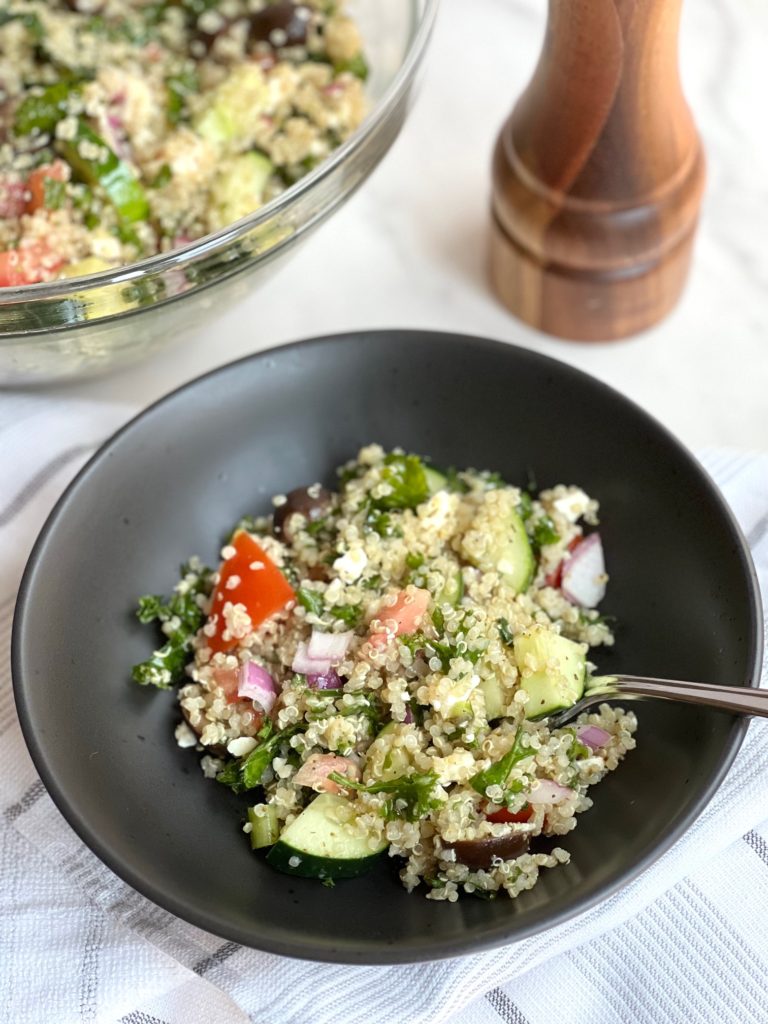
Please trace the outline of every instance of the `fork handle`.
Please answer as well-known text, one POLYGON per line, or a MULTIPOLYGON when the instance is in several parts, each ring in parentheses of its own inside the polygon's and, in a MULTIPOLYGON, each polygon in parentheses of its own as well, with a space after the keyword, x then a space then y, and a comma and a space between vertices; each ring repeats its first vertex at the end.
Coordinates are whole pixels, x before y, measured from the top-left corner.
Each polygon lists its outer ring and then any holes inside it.
POLYGON ((697 704, 740 714, 768 717, 768 690, 728 686, 626 675, 599 677, 602 684, 586 691, 583 698, 591 704, 604 699, 618 696, 632 698, 651 697, 697 704))

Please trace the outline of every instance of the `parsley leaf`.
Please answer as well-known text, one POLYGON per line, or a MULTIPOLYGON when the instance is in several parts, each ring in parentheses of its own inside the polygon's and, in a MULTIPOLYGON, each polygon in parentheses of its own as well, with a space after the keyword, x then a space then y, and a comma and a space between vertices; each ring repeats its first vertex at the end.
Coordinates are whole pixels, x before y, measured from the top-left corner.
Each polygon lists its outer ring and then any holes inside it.
POLYGON ((496 623, 502 642, 507 646, 511 647, 513 645, 514 637, 508 622, 507 618, 499 618, 496 623))
POLYGON ((416 772, 389 781, 376 783, 367 786, 334 772, 327 777, 344 788, 371 794, 387 793, 392 795, 392 799, 387 802, 387 817, 404 817, 409 821, 418 820, 441 805, 442 800, 435 792, 439 778, 435 772, 420 773, 416 772))
POLYGON ((513 767, 519 762, 533 755, 534 751, 523 741, 523 731, 521 726, 515 736, 513 744, 507 753, 497 762, 470 778, 469 783, 480 795, 486 796, 489 788, 496 786, 505 786, 508 777, 513 767))
MULTIPOLYGON (((134 666, 131 677, 141 685, 153 685, 164 690, 183 678, 184 668, 190 652, 192 639, 205 620, 205 616, 197 602, 197 595, 210 593, 212 570, 205 568, 193 571, 193 578, 183 593, 175 592, 166 604, 161 596, 145 595, 139 599, 136 615, 141 623, 146 624, 156 621, 163 623, 174 620, 176 624, 163 646, 154 652, 148 659, 134 666)), ((181 567, 182 579, 192 572, 187 564, 181 567)))

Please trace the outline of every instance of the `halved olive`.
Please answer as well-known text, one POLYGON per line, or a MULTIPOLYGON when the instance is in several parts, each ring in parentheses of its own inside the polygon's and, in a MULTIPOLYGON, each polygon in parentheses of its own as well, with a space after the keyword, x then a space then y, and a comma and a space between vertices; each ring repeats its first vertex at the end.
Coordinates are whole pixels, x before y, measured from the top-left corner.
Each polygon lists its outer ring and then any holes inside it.
POLYGON ((442 844, 446 847, 455 850, 457 860, 472 869, 485 869, 489 868, 494 857, 504 860, 511 860, 521 855, 527 851, 530 840, 529 833, 517 833, 501 836, 491 836, 474 840, 462 840, 442 844))
POLYGON ((269 43, 273 49, 302 45, 306 42, 308 23, 311 13, 308 6, 294 3, 289 0, 281 0, 249 15, 249 36, 252 41, 269 43))
POLYGON ((332 494, 317 483, 308 487, 304 487, 293 490, 287 494, 285 503, 275 509, 273 517, 273 532, 275 536, 290 543, 293 539, 293 532, 290 526, 290 521, 292 516, 299 514, 311 523, 322 518, 330 511, 332 503, 332 494))

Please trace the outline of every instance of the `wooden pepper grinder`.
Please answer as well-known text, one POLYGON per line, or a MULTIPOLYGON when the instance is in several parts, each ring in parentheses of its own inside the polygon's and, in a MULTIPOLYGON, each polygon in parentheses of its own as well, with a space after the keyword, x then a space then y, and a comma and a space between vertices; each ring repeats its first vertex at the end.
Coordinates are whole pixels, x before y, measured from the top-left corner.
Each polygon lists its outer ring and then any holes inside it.
POLYGON ((549 0, 548 24, 542 53, 531 81, 499 133, 493 160, 492 282, 502 300, 518 317, 546 333, 577 340, 611 340, 638 332, 659 321, 675 305, 686 279, 705 177, 703 150, 679 80, 677 45, 681 0, 549 0))

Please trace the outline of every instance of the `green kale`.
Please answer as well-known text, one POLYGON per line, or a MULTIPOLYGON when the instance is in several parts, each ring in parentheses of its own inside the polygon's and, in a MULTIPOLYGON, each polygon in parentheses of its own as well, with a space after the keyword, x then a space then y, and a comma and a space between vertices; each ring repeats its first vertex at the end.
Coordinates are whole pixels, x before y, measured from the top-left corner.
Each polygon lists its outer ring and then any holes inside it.
POLYGON ((139 599, 137 613, 140 622, 147 624, 158 621, 162 624, 173 619, 174 627, 161 648, 153 652, 150 658, 134 666, 131 677, 141 685, 154 685, 159 688, 166 689, 183 678, 184 668, 190 652, 192 640, 206 618, 197 602, 198 595, 210 593, 212 570, 205 568, 192 570, 187 564, 180 568, 182 579, 192 575, 184 592, 175 592, 166 603, 162 597, 154 595, 145 595, 139 599))
POLYGON ((321 616, 325 610, 325 605, 322 595, 315 591, 307 588, 300 587, 296 592, 296 596, 299 603, 306 611, 317 616, 321 616))
POLYGON ((198 90, 198 78, 194 69, 189 68, 167 78, 165 83, 167 92, 166 111, 168 119, 174 126, 187 117, 187 104, 189 96, 195 94, 198 90))
POLYGON ((525 523, 531 516, 533 512, 533 505, 532 498, 529 492, 523 490, 520 494, 520 499, 517 508, 518 514, 525 523))
POLYGON ((152 180, 150 184, 152 188, 161 189, 168 185, 172 179, 173 175, 172 169, 168 163, 164 163, 152 180))
POLYGON ((553 522, 550 517, 545 515, 535 523, 532 533, 532 539, 535 547, 539 548, 559 541, 559 535, 556 530, 553 522))
POLYGON ((424 555, 420 553, 407 553, 405 560, 406 566, 410 569, 415 571, 421 567, 424 563, 424 555))
POLYGON ((357 626, 361 620, 363 609, 359 603, 354 605, 343 605, 335 606, 330 609, 330 614, 336 619, 342 622, 349 627, 353 628, 357 626))
POLYGON ((517 732, 510 750, 497 762, 470 778, 469 783, 481 795, 486 796, 489 788, 497 786, 504 787, 512 768, 519 762, 533 755, 533 751, 523 739, 524 735, 521 726, 517 732))
POLYGON ((345 72, 349 72, 363 81, 367 80, 369 73, 369 66, 363 54, 359 53, 354 57, 334 62, 333 69, 335 74, 339 74, 345 72))
POLYGON ((386 510, 415 508, 429 497, 429 486, 422 461, 415 455, 391 453, 385 457, 382 473, 382 481, 388 484, 391 489, 390 493, 375 500, 374 507, 380 510, 386 510))
POLYGON ((280 731, 275 731, 271 720, 267 719, 264 725, 257 735, 258 745, 247 755, 229 762, 216 776, 217 781, 230 787, 234 792, 239 793, 255 788, 260 785, 265 772, 278 752, 280 746, 299 730, 300 726, 293 726, 280 731))
POLYGON ((514 641, 514 637, 508 622, 507 618, 499 618, 496 623, 502 642, 507 646, 512 647, 514 641))
POLYGON ((390 818, 403 817, 409 821, 416 821, 441 805, 442 801, 435 791, 438 783, 438 775, 434 772, 421 773, 415 772, 390 781, 374 783, 367 786, 334 772, 327 777, 344 788, 371 794, 383 793, 392 794, 386 806, 386 816, 390 818))

